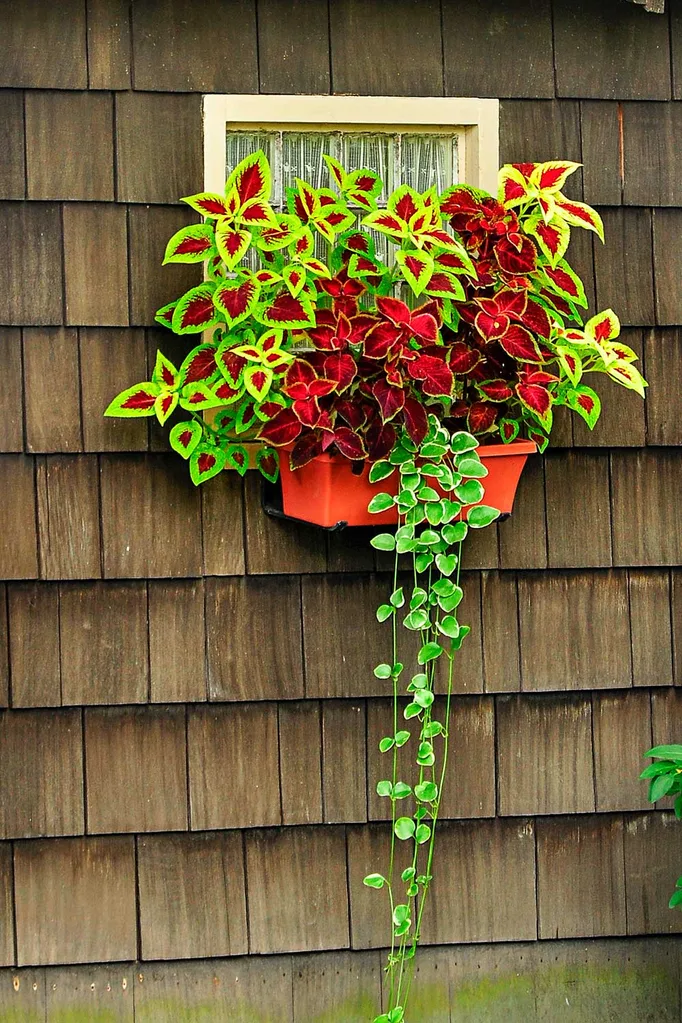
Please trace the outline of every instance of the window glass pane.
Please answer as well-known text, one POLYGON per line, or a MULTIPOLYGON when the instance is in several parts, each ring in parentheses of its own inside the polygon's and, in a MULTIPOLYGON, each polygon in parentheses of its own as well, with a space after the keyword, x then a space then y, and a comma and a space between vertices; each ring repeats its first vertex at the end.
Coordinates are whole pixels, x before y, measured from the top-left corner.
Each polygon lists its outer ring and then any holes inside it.
POLYGON ((439 193, 457 182, 456 151, 456 140, 450 135, 425 134, 421 135, 405 134, 401 140, 401 180, 422 193, 435 184, 439 193))
POLYGON ((341 163, 347 171, 366 169, 375 171, 381 178, 384 183, 384 189, 378 198, 379 205, 385 205, 387 196, 394 188, 394 172, 396 145, 396 136, 386 133, 371 134, 367 133, 360 134, 344 133, 342 137, 342 150, 341 163))
POLYGON ((327 166, 323 159, 323 155, 339 156, 339 134, 319 132, 307 132, 303 133, 283 132, 281 162, 282 170, 283 202, 286 187, 295 185, 295 177, 300 177, 316 188, 330 187, 330 180, 327 166))
MULTIPOLYGON (((273 175, 273 185, 276 171, 276 141, 278 136, 278 132, 227 131, 226 136, 226 170, 228 175, 240 161, 260 149, 264 151, 270 164, 273 175)), ((273 186, 273 196, 276 194, 273 186)))

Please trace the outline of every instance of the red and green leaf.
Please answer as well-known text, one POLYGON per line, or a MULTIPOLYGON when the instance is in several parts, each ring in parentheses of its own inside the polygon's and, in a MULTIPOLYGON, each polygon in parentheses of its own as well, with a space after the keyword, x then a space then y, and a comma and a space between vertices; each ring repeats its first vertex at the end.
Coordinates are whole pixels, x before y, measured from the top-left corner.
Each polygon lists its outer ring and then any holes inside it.
POLYGON ((199 333, 215 325, 219 322, 214 301, 214 294, 216 290, 216 283, 206 282, 188 291, 178 300, 173 314, 172 325, 174 332, 179 334, 192 333, 199 333))
POLYGON ((219 223, 216 228, 215 237, 217 248, 220 255, 229 269, 233 270, 247 252, 251 243, 252 235, 250 231, 237 229, 227 223, 219 223))
POLYGON ((579 169, 580 164, 570 161, 550 161, 536 165, 530 177, 530 181, 538 190, 552 194, 560 191, 569 176, 579 169))
POLYGON ((580 415, 587 424, 590 429, 593 429, 600 415, 601 409, 601 403, 598 395, 590 388, 584 385, 581 385, 568 391, 566 399, 566 404, 580 415))
POLYGON ((178 371, 172 363, 158 350, 152 375, 152 381, 164 388, 170 390, 176 387, 178 383, 178 371))
POLYGON ((256 463, 257 467, 263 476, 272 483, 276 482, 279 475, 279 453, 266 447, 259 447, 256 452, 256 463))
POLYGON ((486 400, 496 403, 506 401, 513 397, 514 391, 506 379, 494 379, 485 381, 477 385, 478 389, 486 400))
POLYGON ((297 298, 287 292, 283 292, 275 298, 273 302, 263 306, 256 312, 257 320, 267 326, 286 328, 290 329, 314 326, 315 322, 315 312, 312 302, 306 293, 301 293, 297 298))
POLYGON ((549 266, 543 266, 543 273, 553 291, 569 301, 581 307, 587 307, 587 301, 582 281, 565 260, 560 260, 555 267, 549 266))
POLYGON ((111 402, 105 411, 104 415, 109 417, 132 418, 153 416, 155 412, 155 402, 162 390, 159 384, 150 381, 137 384, 118 394, 111 402))
POLYGON ((604 233, 603 222, 599 214, 587 204, 568 199, 561 195, 555 196, 557 215, 569 224, 589 229, 596 233, 602 242, 604 241, 604 233))
POLYGON ((199 443, 202 436, 202 428, 200 423, 195 420, 190 420, 184 422, 178 423, 172 427, 169 436, 169 441, 172 448, 184 458, 188 459, 199 443))
POLYGON ((260 290, 260 284, 252 277, 230 280, 216 286, 213 298, 216 309, 224 316, 228 326, 233 326, 248 316, 253 310, 257 302, 260 290))
POLYGON ((216 254, 214 230, 210 224, 202 223, 183 228, 174 234, 169 241, 166 247, 163 263, 199 263, 216 254))
POLYGON ((526 178, 518 169, 511 165, 505 165, 498 173, 498 200, 509 209, 522 204, 526 200, 528 192, 528 184, 526 178))
POLYGON ((196 485, 203 483, 215 476, 224 468, 226 460, 225 451, 215 446, 204 443, 200 443, 195 447, 190 456, 189 466, 192 482, 196 485))
POLYGON ((252 365, 246 367, 244 371, 243 378, 246 389, 258 402, 263 401, 269 390, 273 380, 273 374, 272 370, 264 366, 252 365))
POLYGON ((506 352, 515 360, 521 362, 539 363, 543 360, 533 335, 523 327, 513 323, 503 336, 499 339, 499 343, 506 352))
POLYGON ((602 345, 618 337, 620 333, 620 322, 613 310, 607 309, 597 314, 587 321, 585 328, 585 333, 588 337, 593 339, 598 345, 602 345))
POLYGON ((410 286, 415 295, 420 295, 429 283, 432 277, 434 266, 433 258, 428 253, 417 250, 406 251, 398 250, 395 254, 396 261, 400 267, 404 278, 410 286))
POLYGON ((645 397, 645 388, 647 384, 643 377, 634 365, 629 361, 618 359, 608 367, 607 372, 610 377, 623 386, 636 392, 643 398, 645 397))
POLYGON ((181 365, 179 373, 179 379, 182 386, 189 384, 210 380, 217 373, 216 356, 216 346, 210 342, 198 346, 189 353, 181 365))
POLYGON ((295 298, 302 290, 306 282, 306 271, 301 265, 291 264, 283 268, 282 272, 282 276, 287 287, 291 295, 295 298))
POLYGON ((369 214, 362 219, 362 224, 388 236, 394 238, 406 238, 408 235, 408 227, 406 222, 397 215, 388 210, 378 210, 369 214))
POLYGON ((474 434, 480 434, 489 432, 493 430, 497 419, 498 411, 493 403, 491 404, 486 401, 477 401, 472 403, 468 411, 467 420, 467 425, 470 432, 474 434))
POLYGON ((215 193, 203 192, 192 196, 184 197, 180 199, 205 217, 216 219, 222 217, 228 216, 230 212, 225 197, 215 193))
POLYGON ((172 330, 173 316, 177 305, 177 301, 173 301, 157 310, 154 317, 155 321, 172 330))
POLYGON ((304 226, 296 215, 289 214, 276 214, 275 221, 277 226, 264 226, 255 240, 257 247, 265 251, 275 251, 284 248, 293 242, 304 226))
POLYGON ((249 458, 247 450, 241 445, 232 444, 225 448, 226 461, 226 465, 237 471, 239 475, 244 476, 249 467, 249 458))
POLYGON ((167 420, 175 409, 178 403, 179 396, 177 392, 172 392, 164 391, 156 399, 154 409, 158 422, 163 426, 167 420))
POLYGON ((503 443, 510 443, 515 440, 519 433, 520 426, 518 420, 505 418, 500 420, 499 425, 499 433, 503 443))
POLYGON ((272 184, 271 173, 268 161, 265 154, 261 149, 248 156, 237 165, 228 178, 225 187, 225 194, 229 195, 233 189, 236 190, 240 207, 244 207, 248 203, 257 200, 269 200, 272 184))
POLYGON ((273 417, 270 421, 259 429, 258 437, 274 447, 284 447, 294 442, 300 434, 302 429, 301 423, 291 408, 286 408, 273 417))
POLYGON ((538 217, 533 217, 524 222, 524 229, 536 238, 540 248, 552 267, 556 266, 563 257, 570 241, 570 228, 564 219, 556 217, 548 224, 538 217))
POLYGON ((432 275, 425 289, 426 294, 432 296, 445 298, 457 301, 464 301, 465 297, 464 289, 458 278, 443 272, 436 271, 432 275))
POLYGON ((191 411, 201 411, 206 409, 218 407, 223 403, 206 383, 193 383, 183 387, 180 397, 180 404, 182 408, 191 411))

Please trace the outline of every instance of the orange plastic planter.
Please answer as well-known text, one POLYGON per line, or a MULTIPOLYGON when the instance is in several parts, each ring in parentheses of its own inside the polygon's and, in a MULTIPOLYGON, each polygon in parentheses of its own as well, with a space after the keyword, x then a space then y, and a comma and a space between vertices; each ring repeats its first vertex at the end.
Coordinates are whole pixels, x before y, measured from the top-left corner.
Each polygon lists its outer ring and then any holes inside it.
MULTIPOLYGON (((377 514, 371 514, 366 510, 373 495, 380 492, 396 493, 398 474, 377 484, 370 483, 368 477, 369 467, 365 466, 361 474, 355 476, 350 462, 343 457, 325 454, 319 456, 301 468, 294 470, 290 468, 287 452, 283 452, 280 462, 283 510, 287 516, 329 528, 341 523, 351 526, 378 526, 397 523, 396 508, 377 514)), ((482 503, 498 508, 503 515, 511 512, 519 479, 528 456, 536 451, 535 443, 528 440, 517 440, 507 444, 499 444, 479 447, 478 452, 489 473, 483 482, 485 493, 482 503)))

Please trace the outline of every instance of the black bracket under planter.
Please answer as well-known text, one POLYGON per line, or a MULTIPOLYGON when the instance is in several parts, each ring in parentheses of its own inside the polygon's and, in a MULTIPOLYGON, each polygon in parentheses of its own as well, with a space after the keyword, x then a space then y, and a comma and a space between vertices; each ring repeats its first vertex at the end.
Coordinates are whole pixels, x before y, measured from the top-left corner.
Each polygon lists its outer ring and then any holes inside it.
MULTIPOLYGON (((269 516, 283 520, 299 523, 329 532, 338 532, 349 527, 347 522, 342 520, 331 526, 321 526, 303 519, 286 514, 283 509, 281 483, 273 483, 262 477, 261 503, 263 511, 269 516)), ((498 522, 504 521, 510 517, 510 513, 499 515, 498 522)), ((360 526, 354 528, 362 528, 366 530, 368 526, 360 526)))
POLYGON ((328 532, 338 532, 349 527, 347 522, 342 520, 331 526, 322 526, 297 517, 291 516, 285 513, 283 507, 281 483, 273 483, 262 477, 261 504, 264 512, 272 517, 313 527, 328 532))

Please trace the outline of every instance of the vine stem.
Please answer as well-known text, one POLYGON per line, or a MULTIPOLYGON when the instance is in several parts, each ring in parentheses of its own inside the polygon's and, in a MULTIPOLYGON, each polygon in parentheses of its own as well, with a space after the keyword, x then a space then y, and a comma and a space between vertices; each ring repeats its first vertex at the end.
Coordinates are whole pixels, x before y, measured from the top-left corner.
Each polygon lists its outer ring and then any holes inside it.
MULTIPOLYGON (((393 751, 392 771, 392 795, 391 799, 392 809, 391 844, 388 878, 388 889, 391 917, 391 964, 389 972, 389 1000, 392 1001, 394 993, 395 972, 393 966, 393 959, 395 952, 395 936, 393 923, 394 903, 393 888, 396 842, 395 828, 397 809, 397 801, 393 795, 393 791, 398 779, 398 748, 394 742, 393 751)), ((395 736, 398 730, 399 701, 398 692, 398 677, 394 671, 392 675, 393 693, 393 735, 395 736)), ((392 617, 392 670, 397 662, 398 647, 397 632, 397 608, 392 617)), ((399 555, 396 547, 394 559, 393 586, 393 592, 397 590, 399 559, 399 555)), ((401 523, 401 518, 399 514, 398 519, 398 528, 401 523)))

